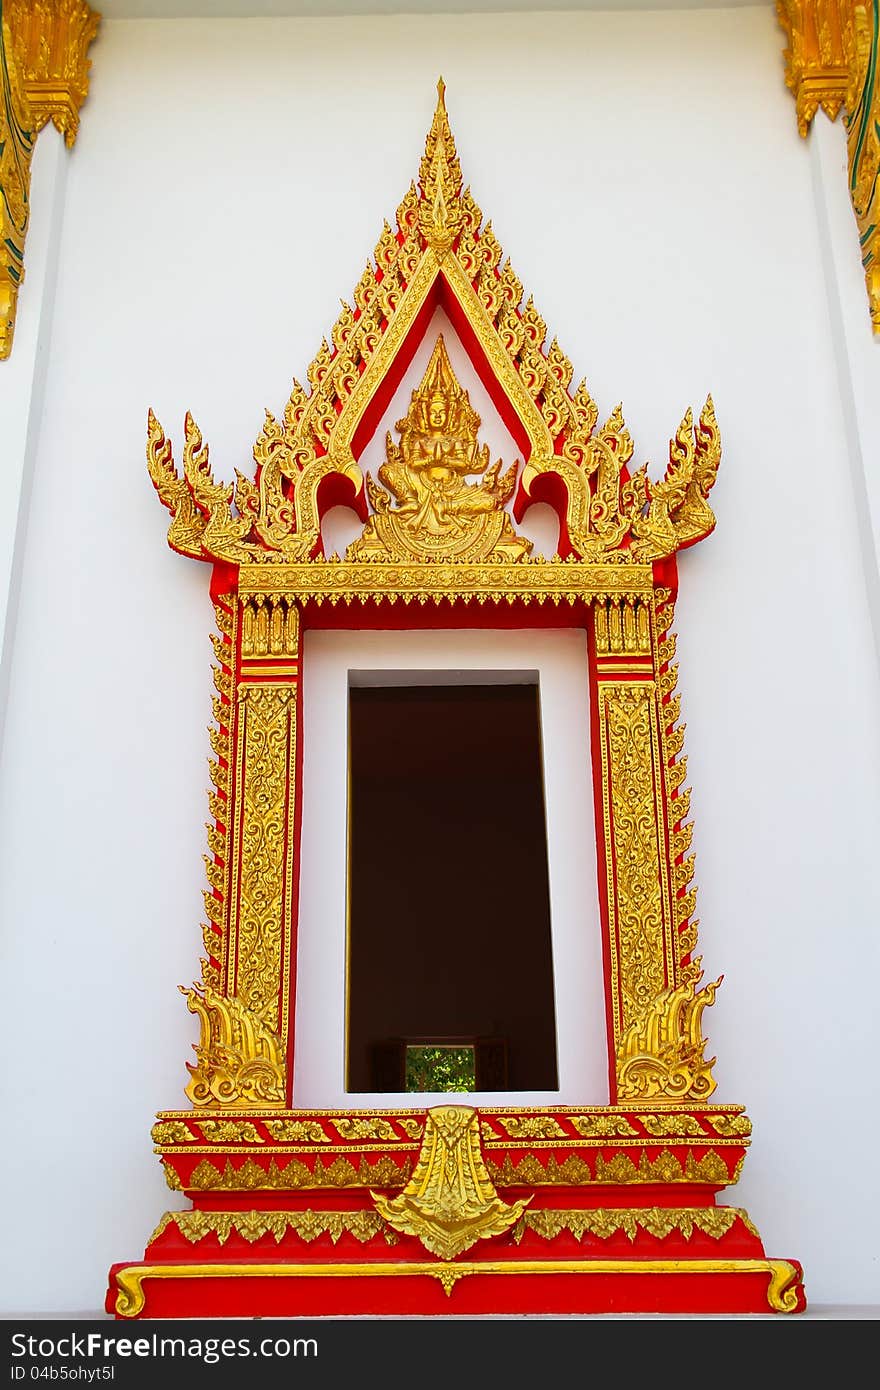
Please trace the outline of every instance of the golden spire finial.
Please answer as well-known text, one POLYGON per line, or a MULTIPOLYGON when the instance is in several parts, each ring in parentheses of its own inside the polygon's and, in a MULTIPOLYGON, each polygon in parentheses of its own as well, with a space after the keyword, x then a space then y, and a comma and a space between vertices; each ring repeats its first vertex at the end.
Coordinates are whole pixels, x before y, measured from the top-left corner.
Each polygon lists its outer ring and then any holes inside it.
POLYGON ((460 165, 445 106, 445 84, 441 76, 437 85, 438 97, 432 124, 426 139, 425 152, 420 165, 419 178, 423 195, 423 201, 420 217, 422 231, 429 244, 442 256, 452 245, 460 223, 459 194, 462 181, 460 165))
POLYGON ((451 399, 465 394, 454 374, 445 345, 442 332, 438 337, 420 386, 412 395, 413 399, 439 395, 451 399))

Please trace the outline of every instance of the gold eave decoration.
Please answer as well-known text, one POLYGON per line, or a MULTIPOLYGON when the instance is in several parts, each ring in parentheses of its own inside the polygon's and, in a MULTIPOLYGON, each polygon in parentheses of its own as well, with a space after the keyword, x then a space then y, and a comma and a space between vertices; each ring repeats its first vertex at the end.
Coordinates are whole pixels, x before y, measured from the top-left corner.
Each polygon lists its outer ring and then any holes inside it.
POLYGON ((850 194, 858 226, 873 331, 880 335, 880 72, 880 0, 777 0, 777 14, 789 42, 785 53, 787 85, 795 96, 799 134, 805 137, 820 106, 832 121, 843 109, 848 145, 848 171, 850 194))
POLYGON ((270 413, 254 446, 255 476, 227 484, 214 480, 200 429, 187 414, 181 474, 159 421, 149 413, 147 455, 151 479, 172 517, 168 543, 183 555, 240 566, 240 592, 267 595, 294 591, 320 602, 391 600, 438 602, 444 599, 572 601, 586 592, 612 595, 651 587, 651 564, 705 537, 716 524, 707 500, 720 460, 720 437, 710 398, 696 421, 688 410, 674 435, 664 479, 652 482, 644 465, 629 471, 634 449, 619 406, 598 429, 598 412, 584 381, 572 391, 572 365, 555 339, 545 346, 546 327, 469 190, 464 187, 441 84, 418 178, 397 209, 396 229, 386 222, 372 259, 308 370, 308 389, 296 381, 280 421, 270 413), (477 442, 478 419, 453 375, 441 338, 406 418, 398 423, 399 442, 389 437, 378 479, 365 480, 358 459, 438 304, 460 333, 521 453, 522 469, 500 473, 477 442), (513 521, 533 502, 564 496, 558 558, 534 557, 502 507, 513 492, 513 521), (329 483, 335 503, 348 502, 366 526, 343 560, 323 557, 320 525, 329 483))
POLYGON ((79 111, 88 93, 89 47, 97 32, 100 16, 82 0, 0 0, 0 81, 3 87, 0 108, 0 360, 10 356, 14 331, 18 291, 24 279, 24 249, 28 225, 31 163, 37 133, 51 120, 64 137, 67 146, 72 148, 79 126, 79 111))

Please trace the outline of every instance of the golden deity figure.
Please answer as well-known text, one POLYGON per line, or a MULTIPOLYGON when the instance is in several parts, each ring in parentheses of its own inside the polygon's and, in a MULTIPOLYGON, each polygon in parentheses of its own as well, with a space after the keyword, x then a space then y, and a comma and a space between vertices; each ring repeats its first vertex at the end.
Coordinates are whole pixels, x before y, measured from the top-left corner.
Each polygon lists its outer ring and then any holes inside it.
POLYGON ((491 465, 488 446, 477 443, 480 419, 452 370, 443 337, 439 335, 419 389, 413 392, 408 414, 394 426, 400 435, 399 445, 386 435, 386 461, 378 471, 378 483, 368 476, 367 489, 374 513, 346 555, 349 560, 459 560, 519 559, 531 549, 531 542, 516 535, 504 507, 515 487, 518 463, 501 475, 501 460, 491 465), (480 477, 480 483, 467 483, 467 477, 480 477))

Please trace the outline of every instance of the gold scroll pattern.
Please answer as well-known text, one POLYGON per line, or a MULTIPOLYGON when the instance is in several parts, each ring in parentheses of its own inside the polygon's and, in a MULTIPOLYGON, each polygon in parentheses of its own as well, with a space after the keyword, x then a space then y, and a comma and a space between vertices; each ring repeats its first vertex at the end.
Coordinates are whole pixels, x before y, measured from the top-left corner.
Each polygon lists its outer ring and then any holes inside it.
POLYGON ((600 685, 606 862, 609 866, 608 892, 613 978, 614 1035, 616 1041, 666 985, 666 958, 663 907, 659 867, 662 850, 658 821, 653 756, 654 694, 651 683, 600 685))
POLYGON ((799 133, 805 138, 819 106, 833 121, 843 108, 847 134, 849 190, 858 228, 872 324, 875 333, 880 333, 880 69, 880 0, 777 0, 777 15, 787 37, 785 81, 795 97, 799 133))
POLYGON ((24 249, 28 225, 31 163, 36 136, 50 118, 63 135, 68 148, 74 144, 79 124, 79 111, 88 93, 89 47, 96 34, 100 18, 83 0, 0 0, 0 241, 0 360, 10 357, 19 288, 24 280, 24 249))
POLYGON ((291 783, 294 765, 296 728, 295 686, 242 683, 239 687, 240 756, 238 760, 236 797, 241 800, 240 845, 240 884, 236 941, 236 994, 246 1006, 271 1028, 285 1027, 287 1003, 282 971, 283 919, 289 817, 292 813, 291 783))
POLYGON ((226 978, 229 932, 230 870, 232 850, 231 798, 232 790, 232 768, 231 745, 234 708, 231 697, 236 633, 236 611, 229 598, 216 599, 214 607, 219 634, 211 634, 216 661, 213 669, 215 692, 212 701, 213 723, 208 730, 213 756, 208 763, 212 786, 208 793, 210 820, 206 825, 209 853, 204 857, 209 887, 203 894, 207 920, 201 928, 206 957, 201 960, 203 983, 214 991, 220 991, 226 978))

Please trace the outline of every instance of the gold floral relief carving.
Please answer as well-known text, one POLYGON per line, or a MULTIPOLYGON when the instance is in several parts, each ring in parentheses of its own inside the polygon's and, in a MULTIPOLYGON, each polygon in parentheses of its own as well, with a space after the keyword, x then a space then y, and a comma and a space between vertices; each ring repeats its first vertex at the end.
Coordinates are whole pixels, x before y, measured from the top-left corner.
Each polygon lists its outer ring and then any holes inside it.
POLYGON ((511 1139, 517 1140, 562 1138, 566 1136, 566 1132, 556 1118, 546 1115, 527 1115, 523 1116, 496 1117, 499 1125, 511 1139))
POLYGON ((151 1135, 153 1143, 158 1147, 178 1146, 197 1141, 197 1137, 183 1121, 160 1121, 152 1126, 151 1135))
POLYGON ((383 601, 393 605, 439 605, 450 601, 495 606, 519 604, 582 605, 592 597, 647 596, 653 583, 650 566, 586 565, 573 560, 549 561, 540 556, 529 556, 515 564, 487 563, 471 564, 460 561, 401 564, 339 560, 274 568, 244 565, 239 569, 240 592, 279 596, 288 593, 317 604, 365 604, 383 601))
POLYGON ((665 930, 660 872, 662 849, 658 825, 653 750, 655 708, 653 685, 646 683, 600 687, 601 745, 606 863, 614 868, 609 875, 609 917, 612 941, 612 989, 615 1036, 619 1038, 630 1024, 664 988, 666 967, 665 930))
POLYGON ((422 1138, 424 1131, 424 1125, 422 1121, 413 1118, 397 1116, 397 1122, 400 1127, 409 1140, 416 1141, 422 1138))
POLYGON ((571 1117, 572 1125, 580 1136, 590 1138, 606 1138, 635 1136, 638 1132, 625 1117, 613 1115, 576 1115, 571 1117))
POLYGON ((752 1132, 752 1125, 750 1119, 744 1114, 730 1115, 708 1116, 708 1120, 720 1137, 737 1137, 748 1138, 752 1132))
POLYGON ((722 1239, 739 1220, 752 1235, 759 1239, 758 1232, 744 1209, 723 1207, 698 1207, 692 1208, 579 1209, 570 1211, 543 1208, 526 1211, 512 1232, 518 1244, 529 1229, 548 1241, 567 1231, 580 1241, 591 1235, 605 1241, 621 1231, 633 1243, 642 1230, 659 1239, 664 1239, 675 1231, 689 1241, 697 1231, 716 1240, 722 1239))
POLYGON ((709 1184, 715 1187, 733 1185, 738 1178, 742 1160, 738 1160, 733 1176, 721 1156, 710 1149, 697 1160, 689 1149, 683 1163, 674 1153, 663 1152, 654 1160, 643 1150, 636 1161, 627 1154, 619 1153, 608 1159, 597 1153, 592 1169, 586 1158, 579 1154, 570 1155, 560 1162, 552 1153, 544 1165, 535 1154, 529 1154, 516 1162, 508 1153, 500 1163, 487 1160, 489 1174, 497 1187, 553 1185, 580 1186, 592 1183, 602 1184, 689 1183, 709 1184))
POLYGON ((254 1124, 249 1121, 219 1120, 207 1120, 199 1120, 198 1126, 205 1140, 211 1143, 221 1144, 238 1143, 263 1144, 264 1140, 254 1124))
POLYGON ((173 1191, 183 1191, 183 1185, 177 1172, 173 1166, 167 1159, 163 1159, 162 1166, 167 1187, 173 1191))
POLYGON ((277 1143, 299 1143, 303 1142, 318 1143, 331 1143, 331 1136, 326 1133, 321 1123, 317 1121, 310 1121, 283 1119, 264 1121, 266 1129, 277 1143))
POLYGON ((242 1003, 268 1027, 277 1029, 286 991, 282 988, 283 907, 285 896, 285 857, 290 809, 290 782, 295 753, 295 693, 290 685, 239 685, 239 718, 243 728, 243 754, 237 769, 241 781, 240 866, 236 953, 236 992, 242 1003))
POLYGON ((347 1158, 338 1157, 328 1162, 318 1158, 312 1168, 297 1158, 280 1164, 273 1158, 265 1168, 250 1159, 236 1167, 229 1159, 220 1170, 211 1161, 203 1160, 194 1168, 187 1186, 192 1191, 211 1191, 299 1190, 309 1188, 382 1187, 402 1187, 410 1180, 413 1163, 408 1157, 399 1166, 386 1156, 371 1164, 365 1157, 356 1164, 347 1158))
POLYGON ((276 1210, 226 1211, 208 1211, 166 1212, 148 1241, 148 1245, 159 1239, 172 1224, 189 1243, 196 1244, 213 1234, 222 1247, 233 1233, 252 1244, 268 1234, 278 1243, 292 1235, 308 1244, 326 1235, 334 1245, 347 1233, 363 1245, 381 1234, 389 1245, 395 1244, 398 1238, 377 1213, 369 1210, 341 1211, 280 1211, 276 1210))
POLYGON ((695 1116, 673 1114, 664 1116, 652 1115, 641 1115, 637 1117, 649 1135, 656 1137, 687 1136, 701 1138, 707 1133, 695 1116))
MULTIPOLYGON (((331 1121, 338 1136, 344 1140, 357 1140, 357 1138, 371 1138, 389 1143, 400 1144, 400 1137, 390 1120, 383 1119, 377 1115, 342 1115, 331 1121)), ((417 1125, 418 1133, 416 1139, 421 1132, 421 1126, 417 1125)))

